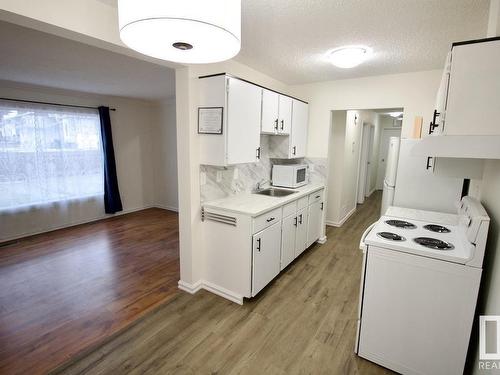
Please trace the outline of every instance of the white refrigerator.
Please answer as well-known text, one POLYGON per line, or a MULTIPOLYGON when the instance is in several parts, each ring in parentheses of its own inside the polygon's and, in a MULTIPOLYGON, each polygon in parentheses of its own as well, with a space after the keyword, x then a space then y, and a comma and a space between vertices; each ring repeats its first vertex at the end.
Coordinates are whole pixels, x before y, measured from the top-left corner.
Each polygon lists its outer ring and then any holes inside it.
POLYGON ((388 154, 386 160, 386 168, 384 181, 383 186, 383 191, 381 209, 381 215, 384 215, 388 207, 392 205, 394 200, 397 174, 398 162, 400 146, 400 137, 391 137, 389 141, 388 154))
MULTIPOLYGON (((411 155, 411 150, 415 144, 420 141, 417 139, 402 139, 399 146, 399 154, 393 199, 387 201, 394 206, 449 213, 456 213, 456 205, 460 201, 464 182, 463 178, 459 178, 447 177, 438 175, 433 172, 433 160, 426 157, 411 155)), ((386 177, 390 172, 394 172, 394 167, 389 168, 388 163, 386 177)), ((387 179, 390 187, 391 178, 387 179)))

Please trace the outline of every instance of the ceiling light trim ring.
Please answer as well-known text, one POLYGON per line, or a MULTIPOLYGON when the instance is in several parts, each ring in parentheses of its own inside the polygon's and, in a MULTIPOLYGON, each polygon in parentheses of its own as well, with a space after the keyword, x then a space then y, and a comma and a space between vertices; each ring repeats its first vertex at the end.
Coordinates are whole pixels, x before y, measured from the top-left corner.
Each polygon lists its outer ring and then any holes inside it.
POLYGON ((132 21, 122 26, 119 30, 120 32, 124 30, 127 26, 138 23, 141 23, 145 21, 154 20, 178 20, 185 21, 194 22, 207 25, 212 26, 230 34, 235 39, 239 42, 241 43, 241 40, 232 32, 227 29, 212 23, 199 20, 195 19, 178 17, 149 17, 147 18, 140 18, 142 19, 132 21))

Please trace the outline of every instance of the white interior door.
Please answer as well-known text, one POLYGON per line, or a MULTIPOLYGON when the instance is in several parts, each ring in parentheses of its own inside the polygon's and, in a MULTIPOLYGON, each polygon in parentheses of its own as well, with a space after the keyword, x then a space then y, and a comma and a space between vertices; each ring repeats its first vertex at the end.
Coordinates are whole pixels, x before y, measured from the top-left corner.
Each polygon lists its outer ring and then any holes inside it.
POLYGON ((365 197, 369 196, 373 188, 372 186, 373 162, 373 149, 375 132, 375 128, 372 124, 369 129, 368 146, 368 154, 367 169, 365 183, 365 197))
POLYGON ((370 131, 371 125, 365 123, 363 126, 361 144, 360 156, 359 173, 358 171, 357 202, 359 204, 363 204, 364 202, 367 191, 366 190, 366 182, 368 174, 368 164, 370 160, 369 149, 369 145, 370 131))
POLYGON ((380 143, 378 157, 378 162, 377 179, 376 190, 383 190, 383 185, 386 169, 386 165, 390 139, 392 137, 400 137, 401 133, 401 129, 397 128, 397 129, 384 128, 382 132, 380 139, 380 143))

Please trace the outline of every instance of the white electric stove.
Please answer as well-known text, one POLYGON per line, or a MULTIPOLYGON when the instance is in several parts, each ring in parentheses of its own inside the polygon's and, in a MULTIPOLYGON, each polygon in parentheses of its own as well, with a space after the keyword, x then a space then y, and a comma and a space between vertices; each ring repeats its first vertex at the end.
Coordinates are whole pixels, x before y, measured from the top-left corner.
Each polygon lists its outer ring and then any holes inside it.
POLYGON ((361 282, 357 340, 355 351, 360 356, 403 374, 457 374, 463 372, 481 277, 483 259, 490 218, 478 200, 465 196, 460 203, 455 215, 395 207, 390 207, 384 216, 366 230, 361 240, 360 247, 363 251, 363 270, 361 282))

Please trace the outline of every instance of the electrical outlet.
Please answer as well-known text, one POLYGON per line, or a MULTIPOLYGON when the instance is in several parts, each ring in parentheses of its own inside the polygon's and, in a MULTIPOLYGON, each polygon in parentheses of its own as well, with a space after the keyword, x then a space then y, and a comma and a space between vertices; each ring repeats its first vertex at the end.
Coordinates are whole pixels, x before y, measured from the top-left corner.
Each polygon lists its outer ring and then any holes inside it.
POLYGON ((216 173, 216 182, 221 182, 222 180, 222 171, 220 170, 219 169, 216 173))
POLYGON ((206 183, 206 174, 205 172, 201 172, 200 175, 200 183, 201 185, 205 185, 206 183))
POLYGON ((233 179, 235 180, 239 178, 239 169, 237 168, 235 168, 233 172, 233 179))
POLYGON ((310 164, 309 167, 309 171, 312 172, 313 172, 315 168, 314 164, 310 164))

